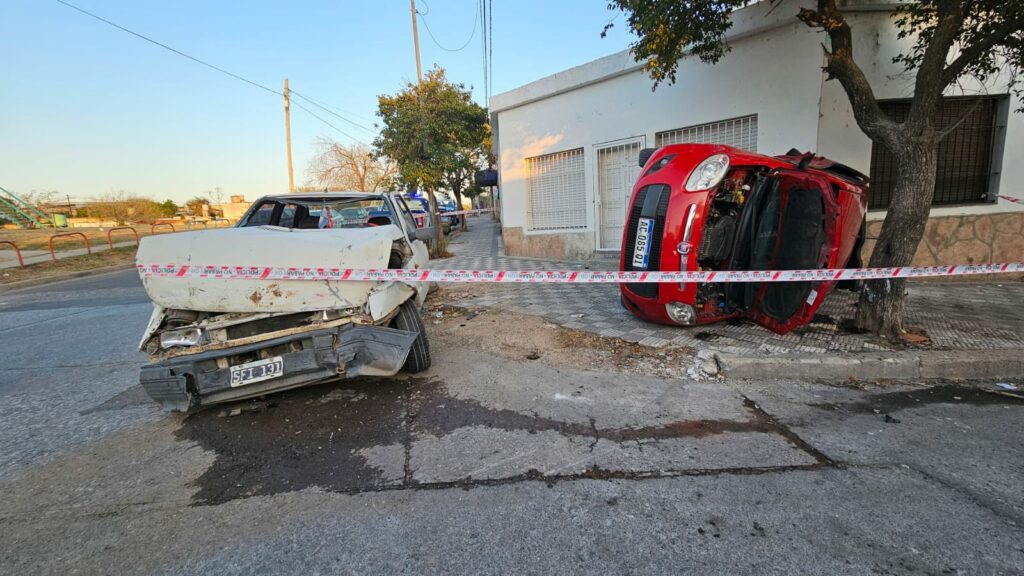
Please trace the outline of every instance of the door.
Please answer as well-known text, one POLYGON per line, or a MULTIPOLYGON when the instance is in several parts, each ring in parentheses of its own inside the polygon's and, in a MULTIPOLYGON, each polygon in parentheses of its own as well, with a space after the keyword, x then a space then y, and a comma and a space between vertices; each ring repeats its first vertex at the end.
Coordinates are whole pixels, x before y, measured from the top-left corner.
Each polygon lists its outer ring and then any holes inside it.
MULTIPOLYGON (((830 269, 838 266, 836 261, 838 251, 834 249, 839 208, 827 179, 821 176, 793 170, 780 170, 760 192, 751 196, 744 210, 756 212, 742 218, 749 227, 744 236, 749 245, 749 270, 765 270, 830 269)), ((831 283, 813 282, 779 282, 745 285, 750 318, 755 322, 778 333, 786 333, 794 327, 809 322, 831 287, 831 283)))
POLYGON ((643 142, 639 139, 597 148, 597 177, 598 221, 599 226, 598 237, 598 249, 619 250, 627 217, 627 210, 632 189, 639 176, 641 168, 637 164, 637 158, 643 142))

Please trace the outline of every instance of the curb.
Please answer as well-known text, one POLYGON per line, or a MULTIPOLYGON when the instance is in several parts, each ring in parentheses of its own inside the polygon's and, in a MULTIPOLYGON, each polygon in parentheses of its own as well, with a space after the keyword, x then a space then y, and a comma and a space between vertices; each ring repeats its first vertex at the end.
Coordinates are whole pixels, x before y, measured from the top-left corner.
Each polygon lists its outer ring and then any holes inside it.
POLYGON ((1024 351, 1017 349, 987 349, 985 350, 925 351, 859 354, 824 355, 784 354, 772 356, 746 356, 716 353, 715 357, 722 375, 731 379, 753 380, 771 378, 806 380, 846 381, 850 379, 865 380, 900 379, 944 379, 965 380, 1024 379, 1024 351))
POLYGON ((4 284, 0 284, 0 293, 9 292, 46 284, 61 282, 74 279, 91 276, 122 271, 135 268, 136 264, 123 264, 121 265, 111 266, 58 275, 49 276, 41 278, 30 279, 4 284))

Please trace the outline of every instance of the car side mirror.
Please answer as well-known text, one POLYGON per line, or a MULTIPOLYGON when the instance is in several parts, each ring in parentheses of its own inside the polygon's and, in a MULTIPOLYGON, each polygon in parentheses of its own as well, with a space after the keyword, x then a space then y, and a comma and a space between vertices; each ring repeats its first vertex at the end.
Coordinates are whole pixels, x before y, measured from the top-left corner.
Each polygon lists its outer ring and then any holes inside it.
POLYGON ((644 148, 639 152, 638 159, 638 163, 639 167, 643 168, 657 149, 655 148, 644 148))

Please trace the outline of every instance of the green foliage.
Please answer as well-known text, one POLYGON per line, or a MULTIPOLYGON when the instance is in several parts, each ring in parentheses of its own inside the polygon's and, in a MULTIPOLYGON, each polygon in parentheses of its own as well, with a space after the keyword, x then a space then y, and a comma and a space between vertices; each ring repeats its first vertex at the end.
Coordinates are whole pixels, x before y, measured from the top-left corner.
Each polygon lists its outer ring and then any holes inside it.
POLYGON ((417 182, 431 190, 445 185, 446 175, 463 169, 481 146, 488 134, 486 110, 472 101, 470 92, 463 85, 449 82, 442 68, 436 67, 426 73, 421 86, 410 83, 396 95, 382 95, 378 97, 378 113, 383 123, 380 135, 374 140, 374 146, 379 154, 391 159, 397 164, 399 181, 406 183, 417 182))
MULTIPOLYGON (((646 61, 645 68, 653 80, 655 87, 663 81, 674 83, 679 60, 688 52, 698 56, 703 62, 716 63, 730 50, 723 37, 732 24, 730 17, 734 9, 747 5, 749 0, 696 0, 683 2, 679 0, 611 0, 607 7, 612 10, 618 9, 627 13, 627 23, 631 31, 641 38, 631 45, 632 52, 637 61, 646 61)), ((609 23, 602 32, 602 38, 613 24, 609 23)))
MULTIPOLYGON (((905 65, 908 71, 917 71, 936 35, 940 20, 937 16, 940 8, 947 9, 962 21, 956 29, 953 45, 958 49, 943 78, 943 89, 965 75, 985 80, 996 74, 1003 63, 1010 72, 1008 79, 1012 85, 1017 85, 1017 75, 1024 67, 1024 0, 921 0, 902 4, 897 15, 897 23, 900 28, 899 38, 914 38, 914 45, 907 53, 896 56, 894 61, 905 65)), ((724 36, 732 25, 730 17, 735 9, 751 4, 746 0, 610 0, 607 8, 627 12, 629 29, 640 38, 630 46, 637 61, 646 61, 646 68, 656 86, 663 81, 674 83, 679 60, 688 52, 708 63, 715 63, 730 50, 724 36)), ((847 25, 834 1, 818 0, 816 9, 805 9, 798 18, 809 25, 830 32, 847 25)))
POLYGON ((911 38, 915 41, 912 50, 893 58, 893 62, 904 66, 907 71, 914 71, 921 66, 928 48, 933 42, 939 22, 940 4, 953 4, 953 12, 961 21, 952 43, 957 50, 944 78, 944 87, 964 76, 970 76, 983 83, 995 76, 1004 68, 1010 71, 1007 80, 1017 95, 1022 95, 1017 76, 1024 67, 1024 0, 982 0, 955 2, 948 0, 919 0, 900 5, 896 20, 899 30, 898 39, 911 38))
POLYGON ((120 190, 115 192, 107 193, 88 203, 87 207, 78 211, 78 216, 84 216, 112 220, 120 224, 125 224, 129 222, 136 222, 161 217, 163 212, 163 205, 151 199, 120 190))
POLYGON ((160 213, 162 217, 173 217, 178 210, 178 206, 171 200, 167 200, 160 204, 159 205, 160 209, 160 213))

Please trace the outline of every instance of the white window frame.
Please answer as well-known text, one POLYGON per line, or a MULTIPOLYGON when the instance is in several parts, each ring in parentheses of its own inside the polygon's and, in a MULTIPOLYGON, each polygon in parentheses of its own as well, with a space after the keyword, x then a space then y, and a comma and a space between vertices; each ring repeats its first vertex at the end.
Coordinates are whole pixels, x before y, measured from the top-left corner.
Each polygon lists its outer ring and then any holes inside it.
MULTIPOLYGON (((589 229, 587 202, 585 149, 580 147, 524 158, 527 201, 527 233, 542 234, 564 232, 579 232, 589 229), (572 216, 577 220, 568 224, 539 224, 535 221, 534 209, 537 204, 543 204, 539 199, 541 194, 557 194, 566 196, 569 203, 577 202, 579 213, 572 216), (534 172, 542 168, 540 162, 552 163, 564 159, 579 163, 566 173, 541 175, 534 172), (541 176, 547 176, 553 180, 542 183, 538 181, 541 176), (539 191, 534 188, 540 184, 547 186, 548 190, 539 191)), ((538 212, 543 215, 543 209, 538 212)), ((546 167, 550 170, 551 166, 546 167)))
POLYGON ((698 143, 725 144, 753 152, 757 152, 759 126, 757 113, 747 115, 693 125, 681 128, 657 132, 655 136, 655 146, 660 147, 671 144, 698 143))

